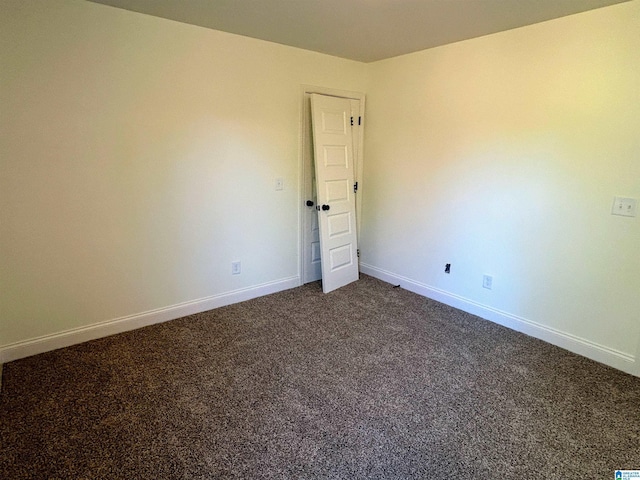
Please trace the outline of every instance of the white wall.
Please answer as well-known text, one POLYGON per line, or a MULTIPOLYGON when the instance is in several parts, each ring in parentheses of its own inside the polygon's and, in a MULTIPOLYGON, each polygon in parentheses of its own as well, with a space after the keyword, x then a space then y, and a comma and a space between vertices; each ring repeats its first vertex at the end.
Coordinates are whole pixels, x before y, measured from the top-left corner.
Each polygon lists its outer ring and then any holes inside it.
POLYGON ((4 0, 0 5, 0 362, 115 331, 202 309, 298 284, 298 219, 300 84, 363 91, 366 65, 354 62, 77 0, 4 0), (242 275, 231 277, 231 261, 242 260, 242 275), (275 192, 275 178, 284 177, 285 191, 275 192), (92 328, 96 322, 121 322, 92 328))
POLYGON ((640 197, 640 55, 640 2, 636 1, 371 64, 363 64, 124 11, 79 0, 3 0, 0 9, 0 362, 298 284, 300 84, 367 92, 361 249, 364 271, 640 375, 637 347, 640 342, 640 220, 610 216, 613 195, 640 197), (493 291, 480 287, 483 273, 494 275, 493 291), (242 260, 242 275, 230 276, 232 260, 242 260), (274 191, 275 177, 284 177, 285 191, 274 191), (452 275, 443 274, 444 263, 453 263, 452 275))
POLYGON ((370 82, 368 86, 361 258, 365 271, 561 345, 639 375, 640 370, 634 362, 640 338, 640 218, 627 218, 610 215, 614 194, 640 198, 640 1, 627 3, 370 64, 370 82), (482 289, 482 274, 493 275, 493 290, 482 289), (444 263, 452 263, 452 274, 444 274, 444 263))

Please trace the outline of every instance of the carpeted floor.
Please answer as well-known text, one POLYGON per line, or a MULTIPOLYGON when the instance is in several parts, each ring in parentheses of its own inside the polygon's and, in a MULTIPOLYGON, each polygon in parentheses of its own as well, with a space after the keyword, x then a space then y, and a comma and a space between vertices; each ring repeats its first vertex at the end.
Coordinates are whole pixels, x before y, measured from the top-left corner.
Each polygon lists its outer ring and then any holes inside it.
POLYGON ((0 403, 0 479, 45 478, 104 479, 320 478, 521 479, 613 479, 615 468, 640 469, 640 380, 531 338, 363 275, 360 281, 325 296, 317 283, 231 306, 6 364, 0 403))

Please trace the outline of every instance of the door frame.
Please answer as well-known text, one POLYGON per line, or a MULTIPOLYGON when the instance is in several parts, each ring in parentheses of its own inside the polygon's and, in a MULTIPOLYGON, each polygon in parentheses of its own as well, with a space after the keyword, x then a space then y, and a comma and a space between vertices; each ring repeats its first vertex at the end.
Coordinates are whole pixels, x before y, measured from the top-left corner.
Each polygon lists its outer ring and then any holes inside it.
MULTIPOLYGON (((308 175, 312 175, 304 161, 305 146, 313 140, 308 137, 305 127, 305 115, 308 115, 310 110, 305 101, 306 96, 314 93, 336 97, 356 100, 360 101, 360 116, 364 119, 365 109, 365 93, 310 85, 301 85, 300 95, 299 140, 299 175, 298 182, 299 186, 298 201, 298 229, 299 233, 298 246, 298 268, 300 285, 304 284, 304 244, 304 217, 307 207, 304 206, 305 184, 308 175)), ((364 124, 359 128, 357 137, 358 149, 357 154, 354 158, 355 168, 355 180, 358 184, 358 192, 356 196, 356 232, 358 240, 360 236, 361 203, 363 184, 362 180, 363 166, 363 153, 364 124)))

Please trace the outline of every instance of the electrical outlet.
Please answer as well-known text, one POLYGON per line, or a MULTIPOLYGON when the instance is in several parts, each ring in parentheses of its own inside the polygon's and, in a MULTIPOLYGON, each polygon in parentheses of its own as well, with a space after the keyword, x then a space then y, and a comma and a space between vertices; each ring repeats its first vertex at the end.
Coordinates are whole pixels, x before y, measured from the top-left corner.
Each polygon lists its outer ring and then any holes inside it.
POLYGON ((482 283, 483 288, 491 290, 492 288, 493 277, 489 275, 483 275, 483 285, 482 283))
POLYGON ((232 275, 239 275, 241 272, 241 263, 240 261, 236 261, 231 263, 231 271, 232 275))
POLYGON ((451 265, 452 264, 448 263, 446 264, 445 265, 445 270, 444 270, 446 274, 450 274, 451 269, 451 265))
POLYGON ((624 216, 635 217, 637 209, 637 199, 632 198, 620 197, 614 197, 614 203, 612 209, 612 215, 619 215, 624 216))

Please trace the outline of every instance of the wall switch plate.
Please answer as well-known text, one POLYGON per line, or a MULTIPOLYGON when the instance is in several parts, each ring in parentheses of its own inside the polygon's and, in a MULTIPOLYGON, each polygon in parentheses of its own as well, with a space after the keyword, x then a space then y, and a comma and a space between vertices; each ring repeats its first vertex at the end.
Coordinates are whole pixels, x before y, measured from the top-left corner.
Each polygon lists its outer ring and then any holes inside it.
POLYGON ((614 203, 612 209, 612 214, 631 217, 635 217, 637 213, 637 199, 624 197, 617 197, 617 195, 614 199, 614 203))
POLYGON ((239 261, 234 261, 236 262, 232 262, 231 267, 232 267, 231 271, 232 275, 239 275, 241 272, 241 262, 239 261))
POLYGON ((492 290, 492 285, 493 277, 489 275, 483 275, 483 285, 482 283, 483 288, 492 290))
POLYGON ((279 191, 284 189, 284 182, 283 178, 279 177, 280 178, 276 178, 275 185, 275 190, 279 191))

